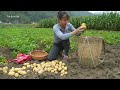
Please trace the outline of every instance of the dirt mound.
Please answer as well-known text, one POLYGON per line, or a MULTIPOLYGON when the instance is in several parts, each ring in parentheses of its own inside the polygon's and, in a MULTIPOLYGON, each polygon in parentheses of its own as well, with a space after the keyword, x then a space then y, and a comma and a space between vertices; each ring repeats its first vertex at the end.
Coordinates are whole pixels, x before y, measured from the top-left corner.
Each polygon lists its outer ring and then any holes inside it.
POLYGON ((5 59, 9 59, 12 58, 11 55, 11 50, 5 47, 1 47, 0 45, 0 56, 3 56, 7 58, 5 59))

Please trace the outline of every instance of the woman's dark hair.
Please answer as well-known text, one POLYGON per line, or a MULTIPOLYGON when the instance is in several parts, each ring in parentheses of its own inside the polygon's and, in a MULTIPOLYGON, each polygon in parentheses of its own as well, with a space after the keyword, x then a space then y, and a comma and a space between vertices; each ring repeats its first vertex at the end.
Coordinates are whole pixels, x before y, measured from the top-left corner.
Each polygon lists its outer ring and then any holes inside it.
POLYGON ((66 11, 59 11, 57 15, 58 19, 60 19, 60 21, 63 17, 67 17, 68 20, 70 17, 66 11))

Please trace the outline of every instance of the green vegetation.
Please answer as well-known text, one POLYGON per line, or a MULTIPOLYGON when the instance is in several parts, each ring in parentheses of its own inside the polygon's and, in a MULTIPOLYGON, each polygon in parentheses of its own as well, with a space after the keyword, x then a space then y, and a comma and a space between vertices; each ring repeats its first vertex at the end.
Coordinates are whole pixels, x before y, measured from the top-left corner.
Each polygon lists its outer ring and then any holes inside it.
MULTIPOLYGON (((43 49, 48 52, 49 52, 52 47, 53 43, 53 32, 51 28, 24 28, 20 27, 22 28, 1 28, 0 31, 1 29, 0 38, 0 45, 3 46, 10 48, 13 52, 12 51, 12 56, 15 57, 16 57, 17 53, 20 52, 24 53, 29 54, 31 50, 39 49, 43 49)), ((99 36, 103 37, 104 40, 109 44, 119 44, 120 42, 120 32, 114 31, 109 31, 111 32, 105 31, 100 31, 94 30, 96 31, 91 30, 87 30, 84 34, 81 35, 86 36, 99 36)), ((73 43, 71 43, 71 47, 70 52, 76 51, 77 50, 77 41, 78 37, 76 35, 69 40, 73 43), (76 42, 74 42, 75 40, 76 42)))
POLYGON ((13 52, 13 57, 15 57, 18 52, 26 53, 29 54, 31 50, 33 50, 39 48, 46 49, 44 50, 49 51, 51 47, 53 39, 52 30, 50 29, 46 29, 42 28, 44 29, 40 28, 42 29, 34 28, 1 28, 0 39, 0 45, 3 46, 10 48, 13 52), (40 45, 41 47, 38 46, 40 45))
POLYGON ((0 57, 0 64, 6 63, 7 61, 5 57, 1 56, 0 57))
MULTIPOLYGON (((86 23, 88 28, 88 29, 99 30, 106 30, 111 31, 109 30, 114 31, 120 31, 120 24, 119 26, 120 22, 120 15, 117 13, 108 13, 106 14, 99 15, 93 16, 86 16, 74 17, 70 19, 70 22, 75 26, 73 27, 77 27, 76 28, 80 26, 81 23, 86 23)), ((39 22, 39 27, 43 28, 47 28, 45 27, 49 28, 53 27, 54 24, 57 23, 57 19, 55 18, 51 19, 44 19, 39 22)))

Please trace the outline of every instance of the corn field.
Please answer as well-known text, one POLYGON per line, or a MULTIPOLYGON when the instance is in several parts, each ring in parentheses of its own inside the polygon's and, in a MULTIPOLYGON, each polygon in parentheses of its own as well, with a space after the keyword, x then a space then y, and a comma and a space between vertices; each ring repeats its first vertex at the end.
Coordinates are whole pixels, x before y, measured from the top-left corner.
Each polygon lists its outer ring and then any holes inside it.
MULTIPOLYGON (((110 12, 112 13, 106 13, 108 14, 103 13, 102 15, 86 16, 82 17, 84 16, 75 17, 71 17, 70 19, 70 23, 71 23, 73 24, 75 28, 79 27, 81 23, 85 23, 87 24, 87 28, 89 29, 98 30, 109 30, 116 31, 120 31, 120 15, 118 13, 114 13, 110 12)), ((42 28, 51 28, 57 23, 57 19, 55 18, 51 18, 53 19, 44 19, 40 21, 38 26, 42 28)))

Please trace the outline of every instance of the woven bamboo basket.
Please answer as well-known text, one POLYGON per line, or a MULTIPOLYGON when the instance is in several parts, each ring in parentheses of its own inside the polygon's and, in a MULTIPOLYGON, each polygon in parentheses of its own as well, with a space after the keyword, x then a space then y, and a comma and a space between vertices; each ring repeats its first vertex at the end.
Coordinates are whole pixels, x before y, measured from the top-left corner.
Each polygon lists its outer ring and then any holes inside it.
POLYGON ((95 67, 104 61, 105 57, 105 44, 102 38, 100 37, 85 37, 81 36, 79 37, 78 46, 78 53, 79 63, 82 65, 90 67, 95 67))
POLYGON ((35 51, 31 51, 30 54, 31 58, 35 60, 43 60, 47 59, 48 53, 42 50, 33 50, 35 51))

